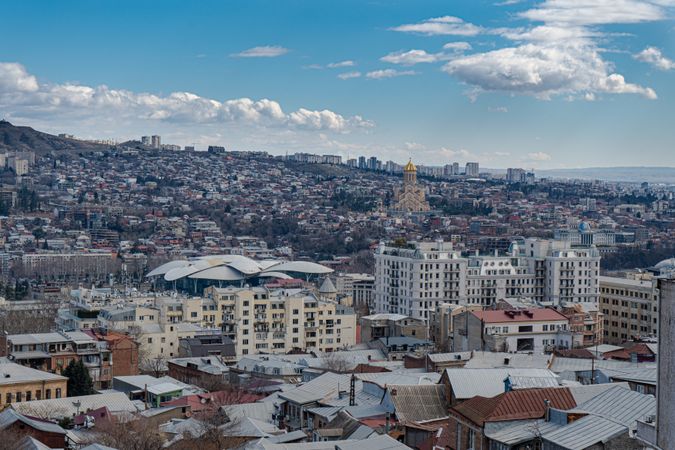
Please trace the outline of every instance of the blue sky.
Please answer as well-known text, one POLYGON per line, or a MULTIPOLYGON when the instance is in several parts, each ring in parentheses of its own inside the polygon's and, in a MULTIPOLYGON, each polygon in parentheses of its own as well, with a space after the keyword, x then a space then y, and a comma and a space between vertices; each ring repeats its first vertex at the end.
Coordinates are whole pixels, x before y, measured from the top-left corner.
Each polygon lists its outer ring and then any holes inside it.
POLYGON ((165 143, 206 145, 218 143, 232 149, 261 149, 277 154, 298 151, 352 155, 372 155, 401 162, 410 157, 423 164, 479 161, 482 166, 500 168, 515 166, 543 168, 636 165, 675 166, 675 128, 673 122, 675 101, 675 0, 587 0, 582 8, 576 0, 514 1, 384 1, 67 1, 61 2, 24 0, 3 5, 0 31, 0 117, 47 131, 73 133, 80 137, 124 140, 146 134, 161 134, 165 143))

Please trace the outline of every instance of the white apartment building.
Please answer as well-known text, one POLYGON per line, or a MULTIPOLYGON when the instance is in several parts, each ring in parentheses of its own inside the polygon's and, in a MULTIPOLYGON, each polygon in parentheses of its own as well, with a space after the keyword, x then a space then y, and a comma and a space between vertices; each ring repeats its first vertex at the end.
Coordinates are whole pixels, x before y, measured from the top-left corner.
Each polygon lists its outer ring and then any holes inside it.
POLYGON ((600 256, 594 247, 572 249, 568 242, 534 239, 526 239, 519 244, 513 243, 507 256, 494 256, 476 255, 465 257, 452 249, 452 244, 441 241, 433 242, 412 242, 403 247, 393 247, 381 243, 375 253, 375 279, 374 296, 375 312, 402 314, 428 322, 431 313, 442 303, 488 306, 503 298, 526 298, 548 305, 563 305, 569 303, 589 303, 597 305, 599 290, 598 280, 600 256))
POLYGON ((222 329, 223 333, 234 341, 238 356, 262 353, 286 353, 294 349, 317 349, 323 352, 330 352, 354 345, 356 341, 356 315, 353 310, 337 303, 317 298, 313 293, 300 289, 271 291, 265 288, 222 288, 210 287, 204 290, 204 297, 216 303, 220 322, 215 324, 222 329))

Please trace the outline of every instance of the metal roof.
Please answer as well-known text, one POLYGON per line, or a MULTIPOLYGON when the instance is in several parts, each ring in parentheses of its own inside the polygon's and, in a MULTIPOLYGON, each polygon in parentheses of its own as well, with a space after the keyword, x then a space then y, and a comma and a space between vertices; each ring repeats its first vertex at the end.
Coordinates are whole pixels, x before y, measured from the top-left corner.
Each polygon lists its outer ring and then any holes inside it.
POLYGON ((71 417, 77 413, 77 409, 72 402, 80 402, 79 412, 86 411, 90 409, 97 409, 106 406, 111 413, 120 412, 129 412, 136 413, 137 409, 125 393, 118 392, 116 393, 111 393, 62 398, 58 399, 36 400, 28 402, 14 403, 10 406, 21 414, 32 415, 40 415, 47 411, 51 413, 55 417, 49 417, 58 419, 66 416, 71 417))
POLYGON ((629 431, 626 426, 603 417, 599 417, 594 415, 589 415, 567 425, 559 428, 543 435, 542 439, 568 450, 584 450, 598 443, 605 443, 611 439, 629 431))
MULTIPOLYGON (((550 368, 552 371, 558 373, 568 371, 591 371, 593 367, 596 369, 612 369, 617 370, 635 368, 637 364, 626 361, 608 360, 595 359, 594 363, 592 359, 577 358, 555 357, 552 362, 550 368)), ((656 363, 638 363, 640 367, 647 368, 656 367, 656 363)))
POLYGON ((394 406, 396 416, 400 422, 417 422, 444 418, 448 416, 446 399, 444 386, 436 384, 434 385, 418 385, 412 386, 408 385, 388 386, 387 390, 389 398, 394 406))
POLYGON ((514 353, 488 352, 476 351, 470 360, 465 364, 464 368, 498 368, 502 367, 525 368, 531 368, 548 369, 552 358, 550 355, 541 355, 514 353))
POLYGON ((547 422, 543 420, 536 420, 534 421, 522 421, 507 425, 500 429, 492 432, 485 430, 485 436, 491 440, 510 446, 512 446, 529 441, 542 434, 556 430, 564 426, 551 422, 547 422))
POLYGON ((632 428, 637 420, 656 414, 656 400, 654 396, 642 394, 631 390, 627 390, 617 386, 598 395, 572 409, 573 412, 585 412, 604 417, 632 428))
POLYGON ((335 441, 333 442, 335 450, 408 450, 411 448, 387 435, 375 435, 366 439, 351 441, 335 441))
POLYGON ((628 381, 637 383, 648 384, 656 386, 657 382, 657 378, 658 372, 657 368, 634 368, 630 369, 625 369, 621 371, 623 373, 618 373, 611 376, 612 379, 624 381, 628 381))
POLYGON ((18 421, 21 422, 30 427, 41 431, 65 435, 66 431, 57 424, 51 422, 35 419, 24 415, 11 408, 6 408, 0 415, 0 430, 4 429, 18 421))
POLYGON ((11 384, 22 383, 34 381, 34 382, 58 380, 67 380, 66 377, 34 369, 14 363, 10 362, 5 358, 0 358, 0 386, 11 384))
POLYGON ((593 398, 607 390, 619 387, 628 390, 630 389, 628 383, 605 383, 599 384, 573 386, 569 386, 568 388, 574 397, 577 404, 579 405, 593 398))
POLYGON ((470 360, 471 356, 471 352, 457 352, 453 353, 434 353, 428 355, 429 360, 435 363, 470 360))
MULTIPOLYGON (((505 385, 504 380, 510 376, 517 377, 540 378, 545 378, 553 380, 557 383, 558 377, 552 371, 545 369, 494 368, 482 369, 452 368, 447 368, 445 372, 456 399, 469 399, 479 395, 485 397, 493 397, 505 392, 505 385)), ((534 384, 531 380, 529 383, 534 384)))

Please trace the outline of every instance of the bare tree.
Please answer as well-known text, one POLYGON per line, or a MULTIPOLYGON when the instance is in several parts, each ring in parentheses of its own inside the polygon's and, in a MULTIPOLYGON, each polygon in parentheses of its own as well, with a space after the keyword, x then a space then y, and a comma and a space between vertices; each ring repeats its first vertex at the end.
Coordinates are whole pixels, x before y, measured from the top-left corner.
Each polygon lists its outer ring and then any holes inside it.
POLYGON ((345 373, 351 370, 351 366, 348 360, 344 355, 339 353, 332 352, 324 357, 323 367, 329 371, 339 373, 345 373))
POLYGON ((145 418, 136 418, 128 422, 106 421, 96 425, 90 444, 97 443, 118 449, 133 450, 161 450, 163 447, 164 440, 159 430, 155 427, 145 418))
POLYGON ((9 426, 5 428, 0 430, 0 450, 14 450, 21 447, 20 446, 21 441, 28 435, 24 431, 16 429, 16 427, 9 426))

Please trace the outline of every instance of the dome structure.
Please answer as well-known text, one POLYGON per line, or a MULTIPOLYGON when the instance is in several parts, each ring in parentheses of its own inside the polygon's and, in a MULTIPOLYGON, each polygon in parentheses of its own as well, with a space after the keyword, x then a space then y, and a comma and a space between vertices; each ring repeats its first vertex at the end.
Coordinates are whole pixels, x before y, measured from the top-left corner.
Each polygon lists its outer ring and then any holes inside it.
POLYGON ((589 223, 584 221, 583 221, 579 223, 578 228, 579 232, 586 233, 591 231, 591 227, 589 223))
POLYGON ((416 166, 413 164, 411 158, 408 163, 404 166, 404 172, 416 172, 416 166))
POLYGON ((294 273, 306 276, 324 275, 334 272, 330 268, 313 262, 301 261, 268 260, 260 261, 240 255, 211 255, 184 260, 171 261, 154 269, 145 276, 149 278, 160 277, 165 281, 172 282, 188 279, 197 280, 208 280, 216 282, 229 281, 242 281, 257 277, 274 278, 291 278, 290 273, 294 273))
POLYGON ((670 258, 661 261, 654 266, 654 268, 659 270, 659 271, 663 273, 672 271, 675 272, 675 258, 670 258))

